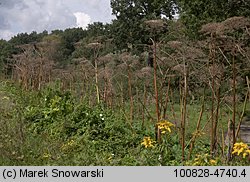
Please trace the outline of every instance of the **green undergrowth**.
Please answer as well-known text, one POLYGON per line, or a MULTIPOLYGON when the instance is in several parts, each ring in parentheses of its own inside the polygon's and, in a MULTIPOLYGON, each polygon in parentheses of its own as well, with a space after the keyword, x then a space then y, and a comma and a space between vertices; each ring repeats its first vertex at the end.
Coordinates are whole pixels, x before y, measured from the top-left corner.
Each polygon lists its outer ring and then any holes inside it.
MULTIPOLYGON (((155 165, 192 165, 197 164, 208 165, 212 165, 211 161, 216 161, 216 165, 224 165, 228 164, 220 158, 216 158, 209 155, 209 142, 201 138, 197 139, 193 152, 189 161, 182 162, 178 123, 178 119, 170 118, 175 125, 170 133, 162 134, 162 141, 157 144, 154 140, 154 121, 146 120, 143 127, 141 119, 134 119, 132 124, 128 119, 127 112, 120 112, 120 110, 111 110, 102 104, 92 106, 74 96, 69 91, 60 91, 54 87, 50 87, 38 92, 25 91, 10 83, 6 82, 1 82, 0 87, 0 98, 1 102, 0 109, 0 164, 3 165, 130 165, 134 166, 155 165), (147 147, 141 143, 145 137, 149 137, 153 142, 152 147, 147 147), (196 157, 199 153, 200 157, 196 157)), ((191 139, 197 120, 197 113, 200 107, 199 105, 189 105, 190 112, 187 133, 187 142, 191 139)), ((247 161, 242 162, 235 159, 237 165, 245 165, 247 161)), ((189 145, 185 150, 186 157, 189 151, 189 145)), ((178 117, 177 105, 175 105, 177 114, 176 118, 178 117)), ((170 110, 168 114, 171 115, 170 110)))

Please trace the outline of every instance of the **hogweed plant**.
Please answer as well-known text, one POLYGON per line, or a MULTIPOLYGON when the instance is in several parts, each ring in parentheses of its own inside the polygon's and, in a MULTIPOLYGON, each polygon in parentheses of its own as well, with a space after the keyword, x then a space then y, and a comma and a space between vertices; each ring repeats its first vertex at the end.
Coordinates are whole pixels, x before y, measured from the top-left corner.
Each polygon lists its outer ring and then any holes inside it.
POLYGON ((93 42, 95 43, 90 43, 86 46, 89 48, 93 50, 94 54, 94 59, 93 57, 94 61, 95 77, 95 82, 96 92, 97 102, 99 105, 100 101, 100 95, 98 79, 98 60, 99 52, 102 46, 102 44, 97 42, 93 42))
MULTIPOLYGON (((153 52, 153 66, 154 74, 153 72, 154 78, 154 82, 153 80, 154 86, 156 111, 157 122, 159 122, 160 118, 159 103, 158 85, 157 76, 157 45, 158 41, 156 40, 156 36, 157 32, 158 32, 162 29, 163 29, 165 25, 164 21, 160 19, 155 19, 157 20, 151 20, 145 21, 145 25, 146 24, 148 28, 151 33, 151 37, 153 37, 149 39, 152 41, 152 48, 151 48, 153 52)), ((160 141, 160 134, 157 128, 157 123, 155 126, 155 130, 156 140, 160 141)))

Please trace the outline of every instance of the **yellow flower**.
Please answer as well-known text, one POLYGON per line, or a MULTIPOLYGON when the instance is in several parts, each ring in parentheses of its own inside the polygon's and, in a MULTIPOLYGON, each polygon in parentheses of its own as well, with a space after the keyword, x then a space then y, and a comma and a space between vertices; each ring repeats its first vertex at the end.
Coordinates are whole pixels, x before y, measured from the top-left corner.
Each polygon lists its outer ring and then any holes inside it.
POLYGON ((72 146, 76 143, 75 142, 74 140, 70 140, 67 144, 70 146, 72 146))
POLYGON ((217 163, 218 161, 214 159, 213 160, 209 154, 204 154, 202 155, 196 155, 196 158, 194 160, 192 165, 195 166, 213 166, 217 165, 217 163))
POLYGON ((246 156, 250 155, 250 150, 248 149, 246 150, 245 150, 243 154, 243 158, 246 158, 246 156))
POLYGON ((195 137, 199 137, 205 134, 205 133, 199 130, 196 131, 192 134, 194 138, 195 137))
POLYGON ((157 125, 158 129, 161 130, 161 133, 164 134, 167 132, 171 133, 171 127, 172 127, 175 125, 170 122, 166 120, 164 120, 157 123, 157 125))
POLYGON ((210 165, 215 166, 213 165, 217 165, 217 161, 213 159, 210 159, 210 165))
POLYGON ((42 157, 43 159, 47 159, 51 158, 51 154, 50 154, 46 152, 47 153, 44 153, 42 157))
POLYGON ((242 142, 238 142, 240 143, 235 143, 233 149, 232 154, 237 154, 239 156, 242 154, 243 159, 244 158, 249 155, 250 155, 250 151, 248 145, 242 142))
POLYGON ((73 140, 68 141, 65 145, 64 143, 61 147, 61 150, 65 151, 70 149, 71 148, 75 146, 76 142, 73 140))
POLYGON ((157 143, 154 141, 149 137, 144 137, 143 142, 140 144, 145 146, 145 148, 149 148, 154 146, 154 143, 157 143))
POLYGON ((199 162, 195 162, 194 164, 193 162, 193 166, 199 166, 199 162))
POLYGON ((249 154, 245 152, 243 154, 243 158, 247 158, 245 157, 249 154))

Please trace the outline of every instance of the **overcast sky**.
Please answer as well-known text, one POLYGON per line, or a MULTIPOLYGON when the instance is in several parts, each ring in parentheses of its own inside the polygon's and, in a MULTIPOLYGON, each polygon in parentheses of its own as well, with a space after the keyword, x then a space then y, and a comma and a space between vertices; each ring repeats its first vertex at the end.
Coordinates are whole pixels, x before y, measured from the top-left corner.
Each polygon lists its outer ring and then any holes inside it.
POLYGON ((85 28, 89 23, 100 21, 101 22, 110 22, 112 18, 115 18, 111 15, 110 0, 0 0, 0 39, 4 39, 8 40, 14 35, 18 33, 27 32, 29 33, 33 31, 42 32, 44 29, 49 31, 57 29, 62 29, 74 27, 81 27, 85 28))

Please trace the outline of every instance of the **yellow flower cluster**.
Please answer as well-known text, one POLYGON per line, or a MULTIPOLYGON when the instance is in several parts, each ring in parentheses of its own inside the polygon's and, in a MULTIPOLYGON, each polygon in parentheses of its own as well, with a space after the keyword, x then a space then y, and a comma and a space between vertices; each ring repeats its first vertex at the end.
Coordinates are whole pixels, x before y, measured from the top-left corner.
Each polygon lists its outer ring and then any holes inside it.
POLYGON ((158 129, 160 129, 161 133, 164 134, 167 132, 171 133, 171 127, 172 127, 175 125, 170 122, 166 120, 162 120, 164 121, 161 121, 157 123, 158 129))
POLYGON ((213 166, 217 165, 218 161, 210 158, 212 157, 208 154, 203 154, 205 155, 196 155, 196 158, 194 159, 194 163, 191 165, 196 166, 213 166))
POLYGON ((67 143, 62 145, 61 150, 65 151, 70 149, 71 148, 76 144, 74 140, 71 140, 67 142, 67 143))
POLYGON ((140 144, 142 145, 146 148, 154 147, 154 144, 157 142, 153 141, 150 137, 144 137, 143 142, 140 144))
POLYGON ((196 137, 194 138, 199 137, 205 134, 205 133, 199 130, 195 131, 193 134, 192 132, 193 137, 196 137))
POLYGON ((237 154, 238 156, 242 155, 243 159, 244 158, 249 155, 250 155, 250 151, 248 145, 242 142, 238 142, 240 143, 235 143, 233 149, 232 154, 237 154))

